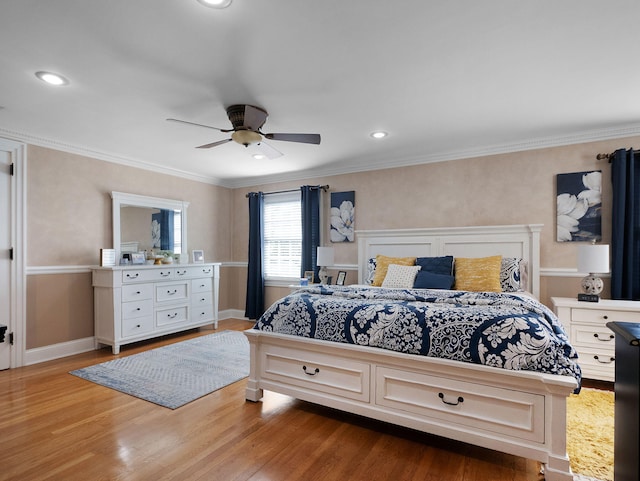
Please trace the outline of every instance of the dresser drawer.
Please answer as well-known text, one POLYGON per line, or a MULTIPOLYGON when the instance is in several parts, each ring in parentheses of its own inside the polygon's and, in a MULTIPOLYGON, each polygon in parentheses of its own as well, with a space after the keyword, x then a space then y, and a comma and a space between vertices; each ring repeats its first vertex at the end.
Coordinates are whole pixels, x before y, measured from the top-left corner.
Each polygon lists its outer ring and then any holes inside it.
POLYGON ((640 311, 609 310, 605 309, 595 309, 573 308, 571 311, 571 318, 572 322, 592 322, 603 326, 608 322, 614 321, 629 322, 640 322, 640 311))
POLYGON ((214 319, 213 312, 213 304, 201 306, 193 306, 191 309, 191 322, 195 323, 203 321, 212 321, 212 323, 214 319))
POLYGON ((166 303, 174 301, 183 301, 188 298, 188 285, 185 281, 181 283, 164 283, 155 285, 156 296, 155 298, 157 303, 166 303))
POLYGON ((150 316, 128 319, 123 319, 122 324, 122 337, 130 337, 152 332, 154 327, 153 322, 153 317, 151 314, 150 316))
POLYGON ((195 307, 200 306, 204 306, 213 304, 213 292, 201 292, 192 294, 191 299, 191 306, 195 307))
POLYGON ((479 384, 390 368, 378 365, 375 372, 376 394, 375 403, 381 406, 466 426, 481 431, 495 432, 534 442, 544 442, 544 396, 530 393, 526 393, 479 384))
POLYGON ((175 306, 175 307, 157 310, 155 315, 156 325, 157 327, 180 323, 187 323, 189 319, 189 308, 186 306, 175 306))
POLYGON ((262 352, 261 377, 279 382, 309 389, 316 389, 322 392, 352 399, 368 402, 370 398, 370 364, 314 352, 301 352, 280 346, 265 346, 265 350, 262 352))
POLYGON ((213 277, 213 267, 208 265, 204 265, 202 266, 196 266, 180 267, 176 268, 176 278, 189 278, 189 279, 205 277, 213 277))
POLYGON ((131 284, 129 285, 124 285, 122 288, 122 302, 136 301, 140 300, 149 299, 153 299, 153 284, 131 284))
POLYGON ((615 348, 615 338, 614 333, 605 326, 601 326, 589 324, 584 324, 572 323, 570 338, 573 345, 576 346, 590 347, 596 349, 600 349, 613 352, 615 348))
POLYGON ((127 269, 122 271, 122 280, 123 284, 135 282, 144 282, 155 281, 170 280, 174 278, 175 270, 174 268, 164 268, 158 269, 152 268, 154 269, 127 269))
POLYGON ((199 279, 193 279, 191 282, 191 289, 192 293, 208 292, 212 292, 212 278, 203 278, 199 279))
POLYGON ((150 298, 145 300, 128 302, 122 303, 122 319, 126 320, 127 319, 138 318, 146 316, 151 316, 153 312, 153 302, 150 298))
POLYGON ((615 381, 615 350, 605 349, 578 348, 578 363, 582 370, 582 374, 584 378, 605 380, 606 381, 615 381))

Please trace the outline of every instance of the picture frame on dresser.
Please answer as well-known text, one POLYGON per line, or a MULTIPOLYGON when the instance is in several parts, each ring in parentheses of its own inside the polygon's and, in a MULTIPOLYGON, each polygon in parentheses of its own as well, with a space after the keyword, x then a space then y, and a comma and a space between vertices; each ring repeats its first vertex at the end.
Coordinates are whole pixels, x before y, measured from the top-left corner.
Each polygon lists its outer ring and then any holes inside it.
POLYGON ((308 271, 304 271, 304 275, 303 278, 306 278, 308 282, 308 284, 313 284, 314 282, 314 271, 310 270, 308 271))
POLYGON ((203 250, 193 250, 192 253, 192 262, 196 264, 199 264, 204 263, 204 254, 203 250))
POLYGON ((131 263, 134 265, 140 265, 145 264, 146 260, 145 254, 141 252, 137 252, 135 253, 131 253, 131 263))

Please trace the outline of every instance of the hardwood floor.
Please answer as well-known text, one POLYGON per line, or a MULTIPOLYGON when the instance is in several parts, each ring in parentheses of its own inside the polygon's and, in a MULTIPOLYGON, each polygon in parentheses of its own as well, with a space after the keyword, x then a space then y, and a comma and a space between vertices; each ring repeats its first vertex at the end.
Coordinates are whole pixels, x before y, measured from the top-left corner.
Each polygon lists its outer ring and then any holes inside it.
MULTIPOLYGON (((175 410, 171 410, 69 375, 69 371, 115 358, 108 348, 27 367, 0 372, 0 480, 154 480, 186 480, 317 481, 321 480, 466 481, 540 481, 539 463, 339 412, 270 392, 258 403, 246 402, 244 398, 245 379, 175 410)), ((121 356, 216 331, 207 330, 168 337, 121 348, 121 356)), ((247 321, 227 320, 220 322, 219 330, 229 329, 242 330, 252 327, 247 321)))

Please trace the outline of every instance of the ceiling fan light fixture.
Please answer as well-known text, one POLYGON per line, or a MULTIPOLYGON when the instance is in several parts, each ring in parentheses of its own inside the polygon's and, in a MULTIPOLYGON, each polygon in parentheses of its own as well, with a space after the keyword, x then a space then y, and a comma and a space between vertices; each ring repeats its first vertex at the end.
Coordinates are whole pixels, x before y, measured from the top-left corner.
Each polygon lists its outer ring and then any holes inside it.
POLYGON ((231 137, 234 141, 245 146, 259 142, 262 140, 262 136, 258 133, 250 130, 239 130, 232 133, 231 137))
POLYGON ((231 5, 232 1, 233 0, 197 0, 198 2, 199 3, 209 8, 222 9, 226 8, 231 5))
POLYGON ((60 86, 69 84, 69 81, 64 77, 58 74, 50 72, 44 71, 39 71, 35 73, 36 77, 41 80, 48 84, 56 86, 60 86))
POLYGON ((375 139, 380 139, 384 138, 388 136, 388 133, 383 131, 375 131, 371 133, 370 136, 375 139))

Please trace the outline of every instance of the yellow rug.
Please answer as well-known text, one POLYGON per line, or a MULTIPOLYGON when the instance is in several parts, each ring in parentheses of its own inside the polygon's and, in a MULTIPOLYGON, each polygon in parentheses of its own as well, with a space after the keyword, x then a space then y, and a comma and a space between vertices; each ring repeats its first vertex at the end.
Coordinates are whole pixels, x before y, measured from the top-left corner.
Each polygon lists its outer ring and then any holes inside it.
POLYGON ((574 473, 600 479, 604 481, 614 481, 614 392, 586 388, 583 388, 578 395, 572 394, 567 400, 567 447, 571 468, 574 473))

